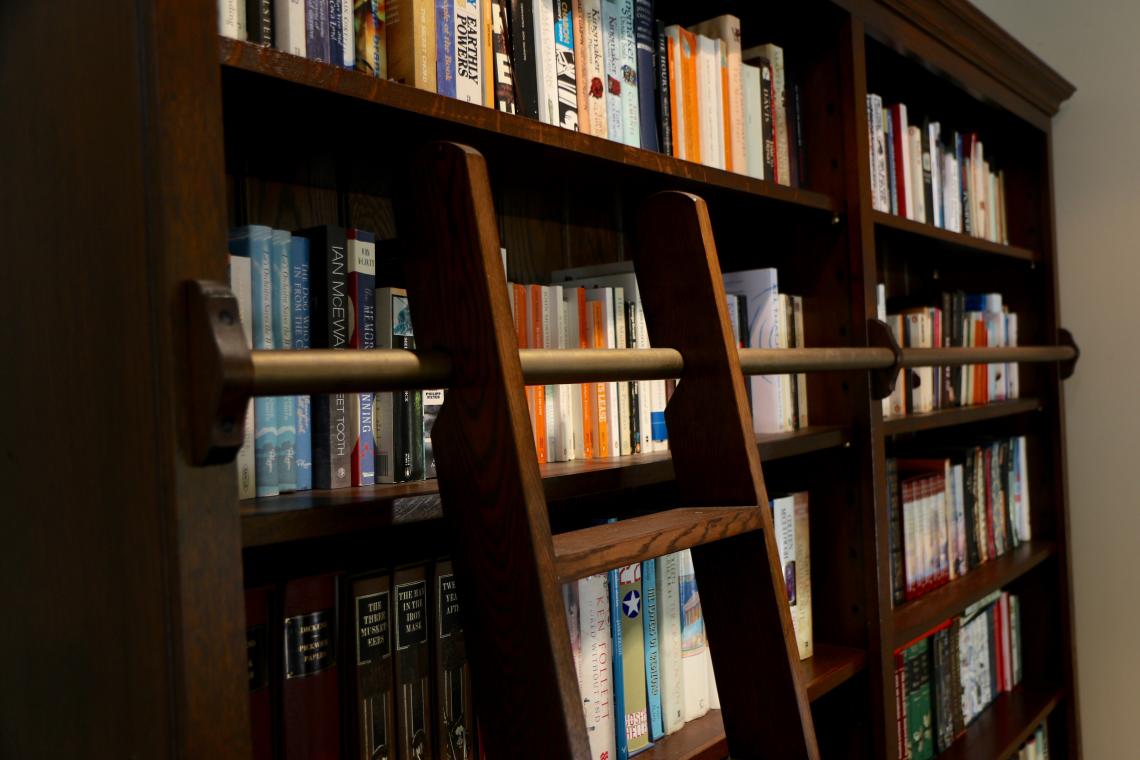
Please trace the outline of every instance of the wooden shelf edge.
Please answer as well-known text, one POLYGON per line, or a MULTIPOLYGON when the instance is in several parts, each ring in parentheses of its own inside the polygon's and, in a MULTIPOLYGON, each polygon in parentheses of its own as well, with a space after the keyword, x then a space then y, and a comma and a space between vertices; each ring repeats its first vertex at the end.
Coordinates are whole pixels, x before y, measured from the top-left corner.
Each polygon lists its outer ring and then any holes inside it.
POLYGON ((922 223, 880 211, 872 211, 872 220, 876 227, 928 239, 941 245, 955 248, 961 251, 977 254, 996 255, 1035 263, 1040 258, 1035 251, 1022 247, 995 243, 966 234, 949 231, 935 227, 931 224, 922 223))
POLYGON ((961 613, 968 606, 990 593, 1007 585, 1055 555, 1057 546, 1051 541, 1035 540, 1022 545, 1002 556, 971 570, 965 575, 923 596, 894 608, 893 613, 894 647, 898 648, 954 615, 961 613))
MULTIPOLYGON (((307 491, 241 502, 242 544, 247 548, 440 519, 442 515, 435 481, 421 481, 413 483, 390 484, 330 491, 307 491)), ((669 451, 646 454, 540 465, 547 499, 555 500, 615 491, 667 482, 675 477, 669 451)), ((848 429, 841 426, 814 426, 798 431, 757 436, 761 462, 769 462, 845 445, 851 440, 848 429)))
POLYGON ((455 124, 578 155, 588 156, 700 185, 731 191, 832 214, 840 213, 844 206, 837 198, 805 189, 788 187, 629 146, 600 137, 595 137, 482 106, 464 102, 358 72, 303 58, 270 48, 219 36, 220 62, 226 67, 301 85, 399 110, 422 117, 455 124))
POLYGON ((1005 760, 1015 754, 1019 748, 1032 734, 1038 725, 1045 721, 1064 696, 1064 689, 1042 690, 1021 686, 999 697, 979 715, 945 753, 938 756, 938 760, 961 760, 983 757, 1005 760))
POLYGON ((936 410, 932 412, 885 419, 882 426, 882 433, 889 436, 968 424, 1015 415, 1043 409, 1042 401, 1035 398, 1024 398, 966 407, 955 407, 936 410))
MULTIPOLYGON (((720 710, 712 710, 707 715, 688 723, 679 731, 660 740, 637 757, 646 760, 721 760, 728 756, 728 749, 720 710)), ((859 649, 822 643, 816 643, 814 657, 802 662, 809 700, 814 701, 861 672, 865 666, 865 653, 859 649)))

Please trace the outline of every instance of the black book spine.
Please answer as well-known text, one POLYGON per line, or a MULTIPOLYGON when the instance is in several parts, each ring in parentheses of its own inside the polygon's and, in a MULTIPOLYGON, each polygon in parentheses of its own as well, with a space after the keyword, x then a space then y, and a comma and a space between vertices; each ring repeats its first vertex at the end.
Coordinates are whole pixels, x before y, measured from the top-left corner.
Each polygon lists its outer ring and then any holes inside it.
POLYGON ((990 692, 991 702, 999 696, 997 670, 997 650, 998 642, 995 625, 995 606, 991 605, 985 612, 987 632, 987 645, 988 669, 990 681, 990 692))
POLYGON ((266 46, 273 46, 273 0, 246 0, 246 21, 248 41, 255 44, 266 46))
POLYGON ((658 18, 654 23, 655 29, 655 71, 657 82, 658 110, 659 120, 659 139, 661 152, 667 155, 673 155, 673 139, 671 117, 671 106, 668 69, 667 39, 664 29, 664 22, 658 18))
POLYGON ((935 724, 935 736, 937 751, 942 752, 948 749, 954 738, 954 734, 952 714, 954 709, 952 697, 951 679, 950 628, 944 628, 934 635, 933 659, 935 724))
POLYGON ((955 739, 964 732, 965 723, 962 705, 963 697, 961 674, 961 633, 960 622, 957 618, 951 623, 950 634, 950 650, 951 660, 950 664, 952 721, 952 734, 955 739))
POLYGON ((531 0, 509 0, 509 14, 511 53, 511 75, 515 86, 516 112, 537 120, 539 116, 539 108, 537 86, 537 66, 534 37, 538 30, 533 14, 531 0))
MULTIPOLYGON (((313 348, 347 349, 349 333, 349 312, 346 231, 341 227, 323 226, 299 231, 295 234, 310 239, 310 315, 311 323, 310 340, 313 348)), ((330 489, 348 487, 351 482, 351 455, 352 443, 348 438, 348 412, 347 393, 313 396, 311 404, 313 477, 313 488, 330 489)))
POLYGON ((765 58, 759 58, 757 64, 761 70, 761 108, 764 166, 764 178, 775 182, 775 140, 773 115, 774 91, 774 80, 772 66, 769 60, 765 58))
MULTIPOLYGON (((943 347, 952 346, 953 297, 951 293, 943 291, 942 295, 941 342, 943 347)), ((952 368, 948 366, 939 368, 939 374, 941 378, 942 388, 941 407, 947 408, 957 405, 952 376, 952 368)))
POLYGON ((897 460, 889 457, 886 461, 886 474, 888 490, 888 512, 889 552, 891 567, 892 589, 892 598, 895 605, 903 603, 906 599, 906 582, 904 561, 903 530, 901 512, 901 498, 898 475, 897 460))
POLYGON ((921 134, 923 182, 926 222, 933 225, 934 219, 934 207, 932 173, 932 153, 929 138, 929 122, 924 118, 920 126, 921 134))
POLYGON ((974 568, 980 564, 976 515, 976 482, 975 459, 973 451, 969 451, 964 459, 963 466, 963 499, 966 528, 967 554, 968 568, 974 568))
POLYGON ((1006 438, 1001 440, 998 447, 999 467, 999 488, 1005 533, 1005 537, 1007 552, 1015 547, 1012 524, 1011 503, 1012 493, 1009 487, 1009 482, 1012 466, 1010 440, 1006 438))
POLYGON ((789 153, 789 169, 790 183, 792 187, 803 187, 806 183, 804 176, 804 151, 800 87, 795 83, 791 83, 788 88, 789 104, 789 140, 791 141, 789 153))
POLYGON ((475 731, 470 672, 467 659, 457 584, 450 560, 440 560, 436 565, 434 580, 435 610, 434 640, 435 650, 435 732, 440 760, 466 760, 475 756, 474 737, 475 731))
MULTIPOLYGON (((639 381, 629 381, 629 409, 628 413, 630 429, 631 449, 632 453, 641 453, 640 406, 639 381)), ((626 348, 636 348, 639 336, 637 332, 637 305, 627 299, 625 303, 626 333, 626 348)))
POLYGON ((429 574, 425 565, 397 569, 393 577, 395 632, 395 663, 397 758, 434 758, 432 747, 435 738, 433 734, 430 651, 431 611, 432 607, 429 574))

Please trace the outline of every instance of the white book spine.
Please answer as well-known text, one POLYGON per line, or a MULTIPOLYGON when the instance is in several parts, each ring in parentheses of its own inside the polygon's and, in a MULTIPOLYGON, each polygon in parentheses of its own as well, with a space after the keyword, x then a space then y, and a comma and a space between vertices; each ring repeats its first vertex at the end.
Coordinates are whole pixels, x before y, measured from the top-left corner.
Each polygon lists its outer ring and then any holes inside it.
MULTIPOLYGON (((583 404, 583 385, 571 385, 569 397, 571 421, 573 433, 572 438, 573 449, 571 459, 584 459, 584 439, 583 416, 584 411, 583 404)), ((565 309, 566 345, 571 348, 579 348, 579 321, 577 295, 579 289, 574 287, 565 287, 563 291, 563 300, 565 309)))
POLYGON ((1021 536, 1024 541, 1029 541, 1032 537, 1030 514, 1030 482, 1027 458, 1027 441, 1025 436, 1018 436, 1017 442, 1018 457, 1016 463, 1016 475, 1019 487, 1021 520, 1022 524, 1021 536))
POLYGON ((580 688, 592 760, 612 760, 616 757, 612 675, 612 650, 613 644, 610 625, 608 581, 605 573, 577 580, 579 596, 580 643, 582 654, 580 688))
POLYGON ((233 39, 242 40, 246 39, 245 28, 245 0, 218 0, 217 4, 218 12, 218 34, 233 39))
POLYGON ((914 205, 914 210, 911 218, 924 224, 927 220, 925 205, 921 135, 921 128, 914 126, 909 126, 906 137, 908 141, 910 169, 910 198, 914 205))
MULTIPOLYGON (((796 378, 792 375, 784 374, 778 376, 780 388, 782 413, 782 430, 792 432, 795 428, 795 407, 793 391, 796 378)), ((790 322, 792 315, 791 298, 782 292, 779 296, 779 318, 780 322, 779 337, 779 348, 787 349, 794 347, 789 344, 792 324, 790 322)))
MULTIPOLYGON (((619 49, 624 80, 621 84, 621 100, 624 143, 632 147, 641 147, 640 108, 638 90, 642 80, 638 76, 635 26, 634 19, 634 0, 619 0, 620 11, 619 16, 619 49)), ((653 72, 645 72, 644 86, 653 87, 653 72)))
POLYGON ((718 95, 720 91, 718 52, 714 41, 702 35, 697 35, 698 108, 700 121, 700 150, 702 163, 720 169, 723 156, 718 150, 717 135, 719 122, 718 117, 718 95))
POLYGON ((711 655, 711 650, 707 645, 705 651, 705 656, 707 663, 709 698, 709 709, 717 710, 721 709, 716 681, 715 670, 713 666, 711 655))
MULTIPOLYGON (((556 387, 558 426, 558 455, 560 461, 572 461, 575 457, 574 452, 573 423, 571 405, 571 394, 578 386, 563 384, 556 387)), ((563 299, 563 288, 560 284, 551 286, 551 309, 556 325, 553 329, 557 348, 564 349, 570 347, 568 340, 567 307, 563 299)))
MULTIPOLYGON (((585 74, 590 84, 585 88, 589 94, 586 114, 579 114, 579 122, 589 122, 589 134, 606 138, 608 134, 605 92, 606 75, 601 0, 578 0, 573 9, 575 14, 582 14, 583 41, 577 42, 575 54, 585 56, 585 74)), ((579 88, 583 87, 583 83, 578 83, 579 88)))
POLYGON ((813 656, 813 640, 810 535, 809 506, 809 492, 800 492, 793 495, 795 559, 795 602, 793 619, 800 659, 806 659, 813 656))
POLYGON ((615 82, 620 83, 622 79, 620 43, 620 26, 619 0, 602 0, 602 18, 603 24, 602 37, 604 49, 605 74, 603 78, 604 98, 606 106, 607 132, 609 139, 619 142, 624 142, 625 134, 623 123, 623 109, 619 87, 617 92, 611 83, 615 82))
POLYGON ((662 708, 665 733, 673 733, 684 726, 684 702, 681 645, 681 620, 678 581, 679 553, 672 553, 656 559, 657 571, 660 636, 662 708))
POLYGON ((684 717, 686 722, 706 715, 709 708, 709 692, 708 661, 706 655, 706 640, 703 616, 701 612, 699 594, 696 585, 695 571, 690 551, 686 549, 681 554, 678 570, 682 634, 682 669, 684 702, 684 717))
MULTIPOLYGON (((618 427, 619 453, 624 456, 632 454, 631 438, 629 382, 617 382, 617 389, 619 414, 618 427)), ((624 288, 620 287, 613 287, 613 301, 615 332, 615 347, 621 349, 627 348, 624 288)))
MULTIPOLYGON (((548 383, 545 387, 545 418, 548 462, 563 461, 562 456, 561 431, 559 410, 560 406, 558 399, 560 386, 548 383)), ((557 348, 558 323, 552 300, 553 293, 550 286, 541 286, 541 317, 543 344, 544 348, 557 348)))
MULTIPOLYGON (((620 420, 624 412, 619 393, 619 386, 625 384, 613 381, 606 384, 608 430, 610 437, 609 451, 611 456, 619 456, 621 449, 620 420)), ((616 327, 614 307, 615 288, 604 288, 603 307, 605 322, 606 349, 616 349, 616 327)))
POLYGON ((870 95, 872 102, 873 171, 876 188, 876 208, 885 213, 890 213, 890 193, 888 173, 887 147, 883 119, 884 112, 880 95, 870 95))
POLYGON ((483 48, 482 43, 482 17, 479 0, 454 0, 454 60, 455 66, 454 77, 457 100, 473 103, 482 104, 484 97, 483 67, 481 60, 483 48))
POLYGON ((553 0, 532 0, 532 4, 535 32, 534 42, 536 66, 537 92, 539 107, 539 119, 544 123, 558 125, 559 121, 558 117, 553 0))
POLYGON ((936 122, 931 122, 928 127, 929 131, 930 158, 931 164, 933 209, 928 211, 935 226, 941 228, 945 225, 942 185, 941 141, 940 124, 936 122))
POLYGON ((307 52, 305 30, 305 0, 274 0, 274 45, 278 50, 305 58, 307 52))
MULTIPOLYGON (((639 390, 639 423, 643 453, 667 449, 667 441, 653 441, 652 420, 654 411, 664 414, 665 402, 665 380, 651 380, 649 381, 640 381, 639 390)), ((636 304, 636 318, 638 322, 638 348, 647 349, 651 347, 641 303, 639 299, 636 304)))
POLYGON ((339 0, 341 19, 341 27, 343 31, 342 64, 345 68, 353 69, 355 65, 355 47, 354 14, 353 0, 339 0))
MULTIPOLYGON (((807 375, 801 372, 794 375, 796 386, 797 417, 799 429, 809 427, 809 411, 808 398, 807 375)), ((803 301, 801 296, 792 296, 794 327, 796 338, 796 348, 806 347, 804 336, 803 301)))
MULTIPOLYGON (((253 400, 247 401, 247 407, 243 427, 243 443, 237 454, 236 463, 240 499, 256 498, 255 439, 255 420, 253 400)), ((251 258, 230 255, 230 287, 236 298, 243 332, 248 348, 252 348, 252 323, 251 258)))
POLYGON ((764 179, 763 138, 761 102, 761 89, 760 68, 747 64, 741 64, 741 80, 745 160, 744 173, 758 179, 764 179))

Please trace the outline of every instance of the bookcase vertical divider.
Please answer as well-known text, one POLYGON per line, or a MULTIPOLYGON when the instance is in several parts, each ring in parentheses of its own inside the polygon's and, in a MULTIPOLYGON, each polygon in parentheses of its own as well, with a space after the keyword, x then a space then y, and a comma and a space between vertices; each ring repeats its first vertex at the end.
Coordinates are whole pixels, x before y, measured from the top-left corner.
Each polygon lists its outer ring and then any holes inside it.
POLYGON ((665 409, 679 500, 686 506, 719 505, 754 505, 762 514, 762 531, 692 548, 730 755, 736 758, 815 758, 819 756, 810 708, 800 670, 799 659, 744 383, 726 309, 722 278, 706 203, 696 195, 666 191, 651 197, 638 214, 635 265, 652 345, 677 349, 684 356, 685 374, 665 409))
POLYGON ((418 347, 446 352, 452 360, 453 379, 432 432, 442 507, 451 536, 477 703, 490 706, 480 714, 487 757, 518 757, 538 754, 552 759, 589 756, 585 725, 554 561, 549 520, 524 393, 523 379, 501 260, 498 230, 485 161, 477 151, 452 143, 430 143, 416 152, 410 169, 411 203, 398 211, 401 228, 414 245, 405 269, 418 347))

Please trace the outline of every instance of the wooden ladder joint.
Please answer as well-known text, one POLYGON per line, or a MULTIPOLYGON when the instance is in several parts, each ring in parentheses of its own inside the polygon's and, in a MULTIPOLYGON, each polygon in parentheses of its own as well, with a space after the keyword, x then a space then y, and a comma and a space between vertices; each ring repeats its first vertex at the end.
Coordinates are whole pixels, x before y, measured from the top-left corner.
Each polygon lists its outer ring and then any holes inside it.
MULTIPOLYGON (((618 567, 763 529, 762 509, 755 506, 738 507, 693 507, 677 508, 607 524, 599 525, 555 535, 553 540, 557 578, 563 583, 618 567)), ((757 538, 757 552, 762 539, 757 538)))

